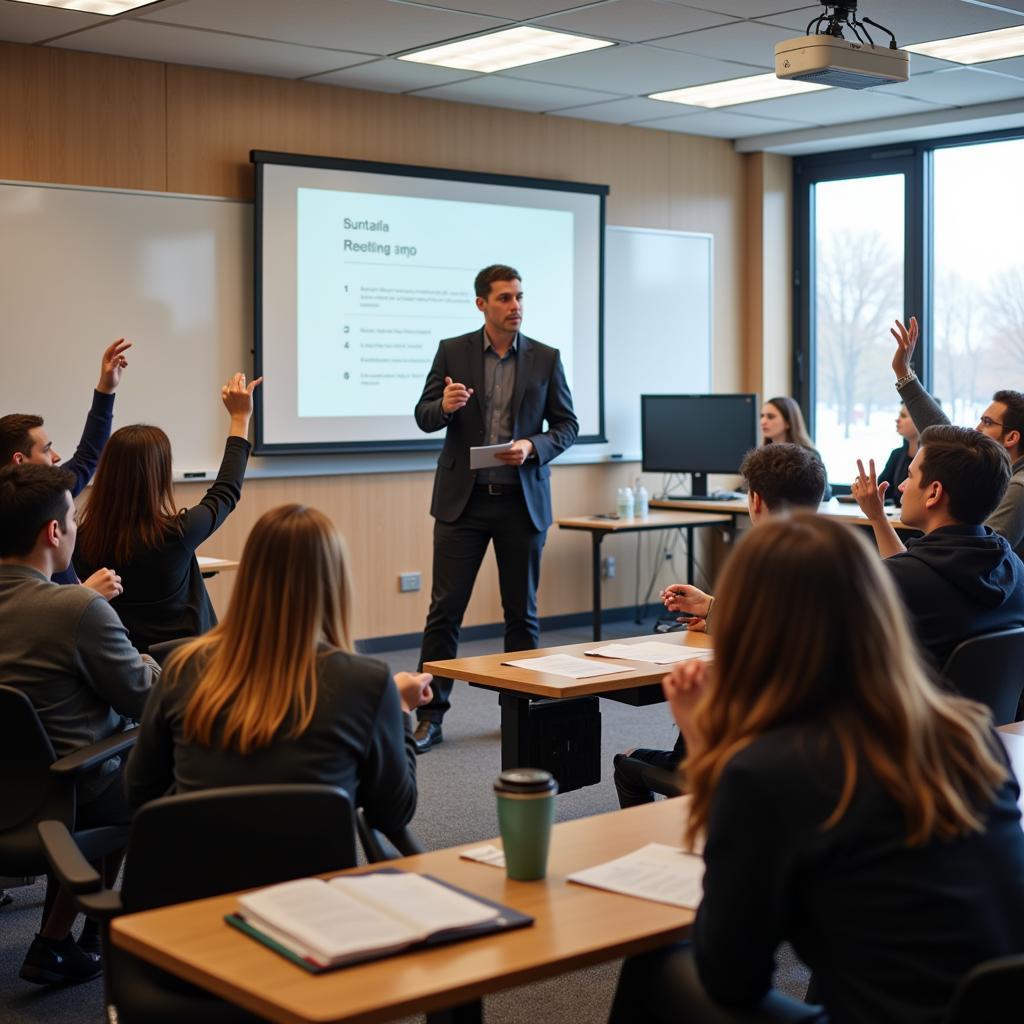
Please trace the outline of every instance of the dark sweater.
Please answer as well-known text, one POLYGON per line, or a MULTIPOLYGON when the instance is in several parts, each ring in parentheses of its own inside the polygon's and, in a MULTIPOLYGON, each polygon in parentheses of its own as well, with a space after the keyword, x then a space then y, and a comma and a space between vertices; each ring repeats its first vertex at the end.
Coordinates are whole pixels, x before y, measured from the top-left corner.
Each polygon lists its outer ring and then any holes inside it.
MULTIPOLYGON (((73 456, 61 464, 61 468, 70 471, 75 477, 71 492, 74 498, 87 486, 95 471, 99 458, 111 432, 114 395, 94 391, 91 405, 79 443, 73 456)), ((72 564, 67 569, 52 576, 53 581, 60 584, 75 584, 80 581, 72 564)))
POLYGON ((986 526, 957 525, 938 528, 925 536, 908 540, 906 552, 891 556, 886 563, 910 613, 913 626, 922 645, 936 668, 941 668, 959 643, 973 636, 1024 625, 1024 565, 1005 539, 986 526))
POLYGON ((912 460, 909 451, 909 443, 905 440, 901 446, 892 450, 882 471, 877 478, 878 483, 887 482, 889 487, 886 493, 886 499, 891 500, 896 507, 901 507, 902 497, 899 486, 907 477, 909 466, 912 460))
POLYGON ((159 547, 138 551, 128 562, 119 564, 109 560, 96 564, 89 562, 79 550, 73 556, 74 566, 82 580, 104 566, 117 570, 122 578, 123 593, 111 601, 137 649, 145 653, 154 643, 202 634, 216 624, 216 617, 195 556, 196 549, 217 530, 238 503, 250 449, 248 440, 228 436, 222 462, 217 478, 198 505, 183 511, 180 516, 180 532, 169 533, 164 543, 159 547))
POLYGON ((951 841, 906 847, 904 816, 867 770, 861 769, 851 806, 838 824, 824 831, 822 824, 835 808, 840 790, 841 767, 837 743, 817 723, 795 724, 762 735, 728 763, 713 797, 705 853, 704 897, 694 927, 694 947, 701 979, 713 998, 731 1005, 754 1005, 770 987, 774 952, 787 939, 812 970, 833 1024, 939 1024, 958 979, 972 966, 988 958, 1024 952, 1024 841, 1017 804, 1019 789, 1011 775, 988 812, 986 831, 951 841))
POLYGON ((335 651, 322 659, 315 713, 310 727, 298 738, 275 740, 273 744, 247 755, 189 743, 183 737, 183 712, 196 680, 197 661, 193 659, 181 670, 171 670, 164 681, 154 687, 143 713, 140 737, 129 761, 126 779, 129 800, 134 807, 170 792, 188 792, 212 787, 277 783, 319 783, 342 787, 365 812, 370 823, 388 834, 411 821, 417 802, 416 757, 409 716, 402 714, 399 696, 386 665, 374 659, 335 651))

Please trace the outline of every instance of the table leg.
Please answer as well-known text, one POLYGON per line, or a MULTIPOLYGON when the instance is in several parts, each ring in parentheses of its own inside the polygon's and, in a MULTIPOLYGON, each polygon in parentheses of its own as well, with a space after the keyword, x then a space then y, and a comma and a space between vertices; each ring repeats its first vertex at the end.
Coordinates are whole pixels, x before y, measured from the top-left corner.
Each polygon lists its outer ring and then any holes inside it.
POLYGON ((687 530, 687 582, 694 586, 695 561, 693 548, 694 534, 694 528, 688 525, 687 530))
POLYGON ((426 1024, 483 1024, 483 1011, 482 1000, 478 999, 467 1003, 437 1011, 426 1013, 426 1024))
POLYGON ((503 692, 499 696, 501 715, 501 769, 505 770, 528 765, 530 757, 530 737, 529 733, 530 711, 530 699, 513 693, 503 692))
POLYGON ((604 535, 600 530, 592 532, 592 567, 593 641, 600 641, 602 637, 601 579, 601 547, 604 535))

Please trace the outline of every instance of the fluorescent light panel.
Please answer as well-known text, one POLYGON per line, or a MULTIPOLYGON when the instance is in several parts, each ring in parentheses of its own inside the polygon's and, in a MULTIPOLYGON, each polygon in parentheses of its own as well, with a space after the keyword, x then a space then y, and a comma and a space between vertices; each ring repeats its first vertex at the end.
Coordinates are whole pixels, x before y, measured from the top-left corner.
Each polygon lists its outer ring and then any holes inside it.
POLYGON ((961 64, 972 64, 1009 58, 1024 55, 1024 25, 998 30, 910 45, 904 48, 912 52, 961 64))
POLYGON ((658 100, 708 108, 716 108, 776 98, 828 88, 829 86, 819 84, 778 79, 773 73, 740 78, 691 87, 649 94, 648 98, 658 100))
POLYGON ((117 15, 136 8, 146 6, 156 1, 154 0, 14 0, 19 2, 109 16, 117 15))
POLYGON ((614 45, 611 41, 583 37, 524 26, 520 26, 403 55, 397 59, 477 72, 493 72, 614 45))

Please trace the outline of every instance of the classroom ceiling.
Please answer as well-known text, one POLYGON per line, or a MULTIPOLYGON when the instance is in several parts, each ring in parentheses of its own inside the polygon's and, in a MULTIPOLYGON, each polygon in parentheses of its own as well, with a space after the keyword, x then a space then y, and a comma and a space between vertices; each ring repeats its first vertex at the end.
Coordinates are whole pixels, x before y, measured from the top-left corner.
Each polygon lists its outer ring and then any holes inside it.
MULTIPOLYGON (((1024 56, 967 67, 912 54, 910 82, 860 91, 833 89, 711 110, 646 99, 647 93, 764 73, 773 70, 775 42, 804 34, 808 22, 823 10, 817 0, 437 0, 162 0, 115 17, 0 0, 0 40, 232 70, 358 88, 736 140, 736 149, 799 153, 1024 125, 1024 56), (394 57, 410 50, 525 23, 613 41, 618 45, 491 74, 479 74, 399 61, 394 57)), ((858 13, 892 28, 900 45, 1024 25, 1024 0, 859 0, 858 13)))

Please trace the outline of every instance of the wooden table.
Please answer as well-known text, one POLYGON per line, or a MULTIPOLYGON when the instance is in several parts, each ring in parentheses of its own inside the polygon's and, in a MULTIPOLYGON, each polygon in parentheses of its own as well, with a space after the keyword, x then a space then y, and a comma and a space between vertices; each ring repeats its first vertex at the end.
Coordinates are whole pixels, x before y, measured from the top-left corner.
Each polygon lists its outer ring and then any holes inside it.
MULTIPOLYGON (((717 512, 731 517, 734 524, 737 517, 748 515, 748 505, 746 499, 734 499, 719 501, 695 499, 675 500, 662 498, 650 500, 651 508, 681 510, 700 512, 717 512)), ((870 522, 856 504, 841 503, 834 498, 819 505, 819 513, 840 521, 866 527, 870 526, 870 522)), ((904 524, 896 513, 888 516, 890 522, 897 531, 910 531, 915 529, 904 524)))
POLYGON ((203 578, 210 578, 223 571, 227 571, 236 570, 240 563, 236 560, 226 559, 210 556, 196 556, 203 578))
POLYGON ((685 510, 661 511, 662 505, 644 518, 612 519, 596 515, 588 515, 558 518, 557 523, 560 529, 585 531, 590 533, 592 544, 592 594, 593 636, 595 640, 601 640, 601 551, 604 538, 612 534, 672 529, 687 529, 687 581, 692 581, 694 575, 693 528, 713 525, 730 525, 735 520, 731 514, 712 514, 706 510, 685 510))
MULTIPOLYGON (((552 764, 537 754, 536 705, 531 706, 531 699, 545 698, 562 701, 577 699, 577 708, 581 714, 587 709, 580 699, 585 699, 590 707, 595 707, 599 696, 636 706, 642 706, 663 700, 660 681, 671 667, 601 658, 601 663, 622 664, 622 673, 582 679, 575 679, 504 665, 505 660, 532 658, 555 654, 583 657, 596 644, 592 642, 514 653, 502 653, 424 663, 423 670, 432 674, 460 680, 498 691, 501 711, 501 769, 526 766, 552 768, 552 764)), ((562 792, 598 783, 601 777, 600 740, 600 716, 598 711, 589 738, 597 752, 596 760, 580 770, 580 774, 555 772, 562 792)), ((713 641, 707 634, 684 631, 660 635, 649 634, 613 642, 629 644, 653 641, 709 649, 713 641)))
POLYGON ((484 995, 579 968, 646 951, 686 937, 694 912, 565 882, 568 873, 626 854, 649 842, 680 845, 688 799, 681 798, 563 823, 555 825, 547 879, 536 882, 509 882, 503 870, 458 858, 460 847, 388 862, 390 866, 431 875, 489 899, 504 903, 535 918, 534 926, 313 976, 223 923, 223 917, 237 908, 236 895, 211 898, 116 918, 110 927, 114 945, 268 1019, 283 1024, 307 1022, 373 1022, 460 1006, 460 1021, 480 1020, 479 1001, 484 995))

